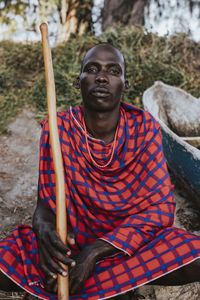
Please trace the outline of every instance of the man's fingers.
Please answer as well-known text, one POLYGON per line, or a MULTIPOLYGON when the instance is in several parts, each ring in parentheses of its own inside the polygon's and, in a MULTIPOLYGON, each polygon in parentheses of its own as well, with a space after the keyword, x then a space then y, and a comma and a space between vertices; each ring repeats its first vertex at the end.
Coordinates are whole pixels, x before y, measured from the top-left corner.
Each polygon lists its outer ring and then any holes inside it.
POLYGON ((69 290, 71 295, 75 294, 83 288, 84 280, 79 277, 80 278, 76 278, 74 281, 74 279, 70 281, 69 290))
POLYGON ((67 241, 70 245, 74 245, 75 243, 75 235, 73 233, 69 232, 68 231, 67 237, 67 241))
MULTIPOLYGON (((62 242, 58 235, 56 231, 54 230, 50 235, 49 233, 49 238, 52 244, 61 251, 66 253, 70 251, 69 250, 66 245, 62 242)), ((75 235, 73 233, 69 232, 67 234, 67 243, 71 245, 74 245, 75 243, 75 235)))
POLYGON ((48 246, 50 247, 46 250, 44 251, 47 251, 51 257, 55 259, 60 262, 64 263, 66 265, 71 266, 75 265, 75 261, 72 259, 66 256, 67 255, 63 253, 58 251, 54 248, 52 246, 48 246))
MULTIPOLYGON (((42 251, 42 266, 40 261, 40 263, 42 270, 44 270, 46 276, 51 276, 56 275, 58 273, 62 275, 63 276, 67 276, 67 274, 65 270, 60 266, 58 262, 56 262, 47 250, 43 248, 41 251, 42 251), (51 275, 50 274, 51 272, 51 275)), ((48 250, 50 250, 49 248, 48 250)), ((40 256, 41 258, 41 255, 40 256)))
POLYGON ((57 235, 56 231, 55 230, 51 236, 49 233, 49 237, 46 241, 45 247, 42 242, 43 241, 39 242, 39 247, 44 254, 45 260, 48 264, 52 265, 53 258, 69 266, 71 266, 75 265, 75 261, 65 255, 70 255, 71 253, 70 249, 68 249, 66 245, 64 245, 57 235), (55 240, 52 239, 54 238, 55 240))
MULTIPOLYGON (((42 266, 41 264, 41 268, 45 276, 45 278, 48 278, 48 280, 53 279, 51 280, 56 280, 57 278, 57 274, 53 272, 47 267, 46 266, 44 263, 42 266)), ((46 280, 45 281, 46 283, 46 280)))
POLYGON ((49 235, 50 243, 58 250, 59 250, 64 253, 66 253, 70 252, 70 251, 66 245, 62 242, 58 235, 56 231, 55 230, 50 234, 49 235))
POLYGON ((76 267, 70 269, 69 272, 69 287, 70 295, 76 294, 78 292, 83 288, 84 283, 87 278, 87 276, 84 268, 83 268, 78 265, 74 266, 76 267))
POLYGON ((45 287, 45 291, 46 290, 51 293, 52 293, 56 294, 57 292, 57 277, 56 275, 56 279, 52 278, 53 277, 45 278, 44 283, 45 287))
POLYGON ((51 262, 51 266, 52 270, 55 274, 59 273, 60 274, 63 276, 67 276, 68 275, 66 271, 67 270, 65 270, 61 267, 59 263, 53 260, 51 262))
POLYGON ((57 294, 57 282, 58 281, 54 282, 53 287, 53 291, 51 291, 55 294, 57 294))
POLYGON ((44 273, 46 279, 48 277, 57 278, 57 277, 56 273, 52 272, 52 270, 48 267, 46 267, 50 265, 49 264, 49 263, 52 259, 48 252, 41 248, 38 249, 40 249, 39 252, 39 263, 43 273, 44 273))

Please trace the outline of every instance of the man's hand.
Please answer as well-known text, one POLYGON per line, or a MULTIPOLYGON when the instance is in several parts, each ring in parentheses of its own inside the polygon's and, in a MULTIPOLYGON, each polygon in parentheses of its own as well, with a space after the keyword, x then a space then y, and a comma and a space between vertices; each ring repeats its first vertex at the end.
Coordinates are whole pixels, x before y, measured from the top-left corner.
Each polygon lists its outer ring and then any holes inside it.
MULTIPOLYGON (((33 228, 35 232, 37 238, 39 259, 39 264, 43 273, 45 277, 45 289, 50 292, 56 293, 57 289, 57 275, 58 273, 64 276, 68 275, 64 269, 60 266, 59 262, 61 262, 69 266, 69 267, 75 265, 75 261, 68 257, 71 253, 69 248, 61 241, 55 230, 56 226, 56 218, 52 211, 45 207, 39 199, 36 210, 34 214, 33 221, 33 228)), ((75 244, 75 239, 72 234, 68 233, 68 237, 67 244, 71 245, 75 244)))
POLYGON ((76 264, 74 267, 70 268, 69 277, 69 291, 70 295, 76 294, 76 293, 82 289, 85 282, 88 277, 93 273, 94 267, 96 263, 96 257, 90 248, 90 246, 89 246, 85 248, 84 248, 79 254, 76 259, 76 264))
POLYGON ((76 264, 74 267, 70 268, 69 277, 69 291, 71 295, 78 293, 83 287, 84 283, 93 272, 96 262, 105 257, 119 252, 119 250, 114 247, 110 244, 102 240, 98 239, 91 244, 85 247, 79 254, 76 259, 76 264))
MULTIPOLYGON (((57 292, 57 275, 58 273, 64 276, 68 276, 65 270, 60 266, 59 262, 65 263, 69 267, 75 265, 75 261, 68 257, 71 254, 69 248, 65 245, 63 243, 58 236, 55 230, 46 224, 44 224, 43 229, 39 237, 37 236, 38 243, 39 263, 42 271, 45 276, 45 290, 55 293, 57 292)), ((68 237, 68 244, 76 242, 71 238, 68 232, 69 239, 68 237)))
MULTIPOLYGON (((58 273, 64 276, 68 276, 65 271, 60 265, 59 261, 69 266, 69 278, 70 294, 75 294, 81 290, 85 282, 92 273, 94 269, 95 265, 98 260, 116 253, 120 251, 110 244, 102 240, 97 240, 87 246, 80 252, 75 261, 69 258, 70 252, 69 248, 62 242, 56 232, 56 218, 51 210, 44 206, 39 197, 38 198, 37 207, 33 219, 33 228, 37 237, 39 258, 39 263, 45 277, 45 289, 50 292, 57 293, 57 275, 58 273)), ((68 233, 68 239, 67 241, 68 245, 75 245, 75 239, 72 234, 68 233)))

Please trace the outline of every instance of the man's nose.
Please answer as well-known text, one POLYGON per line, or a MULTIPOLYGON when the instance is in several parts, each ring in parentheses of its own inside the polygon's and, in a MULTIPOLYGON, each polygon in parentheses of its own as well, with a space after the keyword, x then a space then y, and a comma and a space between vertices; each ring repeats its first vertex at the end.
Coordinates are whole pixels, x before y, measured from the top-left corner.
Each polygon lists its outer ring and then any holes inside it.
POLYGON ((108 83, 108 78, 104 71, 103 70, 99 72, 96 77, 95 81, 98 83, 105 83, 103 84, 108 83))

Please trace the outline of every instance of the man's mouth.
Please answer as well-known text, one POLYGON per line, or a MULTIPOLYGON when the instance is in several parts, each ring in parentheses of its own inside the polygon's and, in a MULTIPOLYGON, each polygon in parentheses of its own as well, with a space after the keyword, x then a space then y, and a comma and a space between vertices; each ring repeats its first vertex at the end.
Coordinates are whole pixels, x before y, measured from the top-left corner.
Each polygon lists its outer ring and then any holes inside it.
POLYGON ((111 94, 109 92, 106 88, 101 88, 99 87, 97 88, 93 90, 92 90, 91 94, 96 97, 101 97, 99 98, 103 97, 102 98, 107 97, 111 94))

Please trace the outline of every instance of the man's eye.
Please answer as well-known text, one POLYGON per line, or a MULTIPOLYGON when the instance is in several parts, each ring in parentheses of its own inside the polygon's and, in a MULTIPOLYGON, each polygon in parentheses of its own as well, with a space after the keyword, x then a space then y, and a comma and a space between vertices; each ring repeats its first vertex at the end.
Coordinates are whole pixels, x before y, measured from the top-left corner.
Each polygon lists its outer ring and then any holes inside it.
POLYGON ((119 70, 115 68, 111 68, 109 71, 110 74, 113 75, 119 75, 120 73, 120 71, 119 70))
POLYGON ((95 66, 91 66, 87 68, 87 72, 90 73, 96 73, 97 72, 97 68, 95 66))

